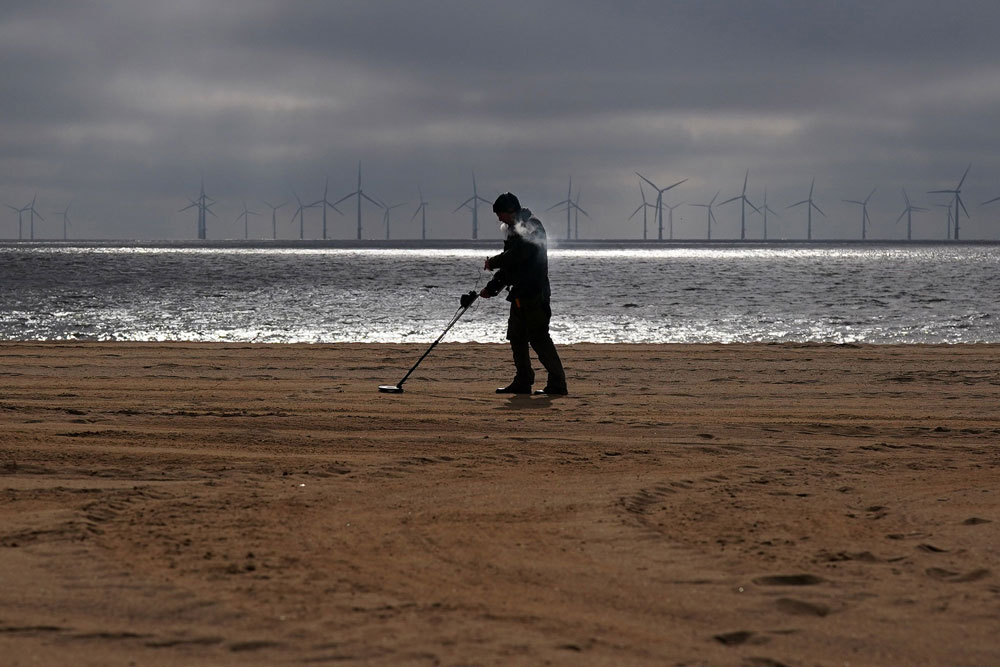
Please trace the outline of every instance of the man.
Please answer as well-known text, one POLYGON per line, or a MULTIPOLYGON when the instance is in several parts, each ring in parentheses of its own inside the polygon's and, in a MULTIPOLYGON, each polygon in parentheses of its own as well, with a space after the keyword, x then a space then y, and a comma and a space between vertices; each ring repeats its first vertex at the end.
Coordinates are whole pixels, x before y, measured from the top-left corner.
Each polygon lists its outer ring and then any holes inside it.
POLYGON ((529 345, 548 373, 548 381, 544 388, 534 393, 545 395, 564 395, 568 393, 565 373, 558 354, 549 333, 550 310, 550 288, 547 272, 546 234, 542 223, 526 208, 522 208, 516 196, 508 192, 499 196, 492 207, 506 233, 503 252, 486 260, 485 269, 496 273, 479 295, 485 298, 496 296, 506 287, 509 291, 507 299, 511 304, 506 337, 510 342, 516 372, 513 380, 508 386, 497 389, 498 394, 530 394, 534 376, 529 351, 529 345))

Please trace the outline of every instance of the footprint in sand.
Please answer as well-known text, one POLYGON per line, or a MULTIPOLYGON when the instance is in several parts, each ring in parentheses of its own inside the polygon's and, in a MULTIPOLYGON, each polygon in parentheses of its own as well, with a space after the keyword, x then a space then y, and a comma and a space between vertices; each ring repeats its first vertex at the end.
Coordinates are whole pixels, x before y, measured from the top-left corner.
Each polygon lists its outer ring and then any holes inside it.
POLYGON ((765 586, 806 586, 817 585, 826 581, 818 576, 807 574, 798 574, 796 575, 777 575, 761 577, 752 580, 754 584, 765 586))
POLYGON ((787 614, 803 616, 825 617, 831 613, 830 608, 824 605, 804 601, 791 598, 779 598, 775 603, 778 609, 787 614))
POLYGON ((751 631, 736 631, 734 632, 723 633, 712 636, 715 640, 727 646, 734 646, 741 645, 747 642, 756 635, 751 631))
POLYGON ((991 575, 989 569, 978 569, 964 574, 940 568, 929 568, 924 572, 930 577, 937 580, 950 583, 965 583, 979 581, 991 575))

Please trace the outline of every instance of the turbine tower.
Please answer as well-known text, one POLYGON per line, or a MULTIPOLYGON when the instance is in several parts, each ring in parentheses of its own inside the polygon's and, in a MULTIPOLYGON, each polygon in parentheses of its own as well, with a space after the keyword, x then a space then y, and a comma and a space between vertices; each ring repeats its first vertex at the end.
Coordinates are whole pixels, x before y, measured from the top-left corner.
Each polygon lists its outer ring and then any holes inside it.
POLYGON ((713 208, 715 202, 721 191, 717 191, 708 204, 692 204, 692 206, 707 208, 708 215, 707 216, 707 239, 712 240, 712 223, 717 222, 714 215, 713 208))
POLYGON ((668 204, 664 204, 668 209, 668 222, 669 240, 674 240, 674 235, 673 212, 675 211, 673 210, 686 203, 682 201, 672 206, 668 204))
POLYGON ((390 212, 391 210, 405 205, 405 202, 392 205, 387 205, 383 202, 379 202, 384 210, 383 217, 383 224, 385 228, 386 240, 390 240, 390 212))
POLYGON ((288 202, 283 202, 278 205, 273 205, 266 201, 264 201, 265 205, 272 209, 272 227, 273 239, 277 239, 276 214, 276 210, 286 205, 288 202))
POLYGON ((43 221, 45 221, 44 217, 35 209, 35 205, 37 197, 37 193, 33 198, 30 204, 26 205, 24 210, 29 213, 30 227, 30 240, 34 241, 34 218, 36 215, 43 221))
POLYGON ((785 208, 792 208, 803 204, 807 204, 807 239, 812 240, 812 212, 813 208, 826 218, 825 213, 812 201, 815 179, 813 179, 810 186, 810 189, 808 198, 785 208))
POLYGON ((945 193, 954 195, 954 240, 960 240, 959 228, 960 216, 960 209, 965 212, 967 218, 970 217, 960 196, 962 186, 971 168, 971 163, 965 171, 957 186, 953 189, 949 190, 928 191, 929 194, 945 193))
POLYGON ((4 205, 14 211, 18 214, 18 240, 23 240, 23 214, 26 209, 24 208, 18 208, 8 204, 4 205))
MULTIPOLYGON (((567 217, 567 229, 566 240, 573 238, 572 232, 573 230, 572 223, 574 211, 576 214, 576 219, 578 223, 578 214, 583 210, 578 207, 578 201, 574 201, 572 197, 572 177, 570 177, 567 198, 549 207, 547 211, 560 206, 565 206, 567 217)), ((589 218, 589 214, 583 211, 585 216, 589 218)), ((577 239, 578 237, 578 224, 577 226, 577 239)), ((579 191, 578 193, 577 200, 579 199, 579 191)))
POLYGON ((756 212, 760 213, 759 209, 750 202, 746 195, 746 191, 748 182, 748 176, 749 170, 747 169, 741 195, 728 199, 720 203, 721 206, 731 202, 737 201, 741 201, 741 226, 740 239, 745 241, 746 235, 745 212, 746 205, 748 205, 756 212))
POLYGON ((770 213, 779 217, 782 217, 767 205, 767 190, 765 187, 763 199, 763 203, 758 212, 763 215, 763 240, 768 240, 768 226, 767 222, 768 218, 766 214, 770 213))
POLYGON ((244 199, 242 202, 243 209, 241 213, 237 216, 234 222, 238 222, 242 217, 245 225, 245 240, 249 238, 248 219, 250 215, 258 215, 260 213, 248 210, 244 199))
POLYGON ((647 240, 647 216, 648 208, 653 208, 653 205, 647 202, 644 191, 642 181, 640 181, 639 186, 642 199, 642 203, 632 213, 627 220, 631 220, 641 209, 643 213, 643 241, 647 240))
POLYGON ((69 203, 63 211, 57 211, 56 213, 62 216, 63 220, 63 240, 68 240, 68 233, 69 219, 68 212, 72 202, 69 203))
POLYGON ((371 203, 381 208, 383 207, 380 203, 368 195, 364 193, 362 186, 361 173, 361 162, 359 159, 358 168, 358 185, 356 190, 342 197, 331 205, 335 207, 338 204, 352 197, 357 197, 357 240, 362 240, 362 199, 366 199, 371 203))
POLYGON ((472 174, 473 186, 473 195, 460 204, 453 212, 454 213, 463 208, 469 208, 472 212, 472 239, 478 239, 478 204, 481 202, 488 204, 488 205, 493 203, 477 194, 478 193, 475 175, 473 170, 472 174))
POLYGON ((344 214, 333 204, 328 201, 328 176, 325 181, 323 198, 312 203, 309 207, 315 207, 322 204, 322 236, 323 240, 328 240, 327 211, 328 207, 332 208, 340 214, 344 214))
POLYGON ((581 195, 581 191, 578 190, 576 199, 573 203, 574 213, 574 238, 579 241, 579 214, 583 213, 585 217, 590 218, 589 214, 579 206, 579 202, 581 195))
POLYGON ((861 239, 866 241, 867 235, 867 227, 870 223, 870 218, 867 209, 868 202, 877 189, 877 185, 863 201, 853 200, 842 200, 845 202, 862 206, 861 231, 861 239))
POLYGON ((664 188, 660 188, 649 179, 638 172, 635 172, 639 177, 654 188, 658 193, 655 206, 657 211, 658 229, 658 240, 663 240, 663 194, 673 188, 683 183, 689 179, 684 179, 664 188))
POLYGON ((293 187, 292 192, 298 204, 298 206, 290 221, 293 224, 297 216, 299 218, 300 226, 300 240, 304 240, 304 211, 309 208, 313 208, 316 204, 304 204, 297 194, 293 187))
POLYGON ((896 224, 901 220, 904 215, 907 217, 907 240, 912 240, 912 211, 927 211, 927 208, 917 207, 912 205, 904 188, 902 191, 904 197, 905 207, 897 219, 896 224))
POLYGON ((205 194, 204 183, 203 177, 201 181, 200 193, 197 199, 190 199, 191 203, 177 212, 181 212, 190 208, 196 207, 198 211, 197 236, 198 240, 205 240, 207 237, 207 214, 210 214, 217 218, 218 217, 209 207, 217 202, 205 194))
POLYGON ((422 224, 421 225, 421 239, 426 241, 426 207, 430 203, 424 200, 421 189, 418 186, 418 191, 420 198, 420 202, 417 208, 411 217, 410 222, 412 222, 416 217, 418 213, 421 215, 422 224))

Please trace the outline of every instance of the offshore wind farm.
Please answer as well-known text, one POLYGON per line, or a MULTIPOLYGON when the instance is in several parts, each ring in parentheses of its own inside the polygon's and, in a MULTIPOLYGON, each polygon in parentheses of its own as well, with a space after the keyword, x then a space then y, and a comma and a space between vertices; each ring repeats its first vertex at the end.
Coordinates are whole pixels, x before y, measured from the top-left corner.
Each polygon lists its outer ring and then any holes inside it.
MULTIPOLYGON (((719 201, 724 191, 718 188, 709 200, 689 203, 694 186, 683 187, 690 179, 683 178, 663 187, 638 171, 631 172, 637 177, 638 202, 634 209, 592 215, 578 204, 582 188, 575 189, 570 175, 565 197, 554 204, 527 202, 546 221, 551 238, 567 241, 646 241, 655 242, 816 241, 962 241, 962 228, 975 218, 960 195, 973 166, 969 164, 954 187, 926 191, 918 206, 901 187, 905 205, 901 213, 890 208, 894 203, 886 197, 880 218, 874 219, 868 210, 881 186, 873 185, 864 199, 840 198, 841 203, 861 207, 853 214, 843 207, 828 214, 820 206, 815 177, 811 179, 807 197, 786 205, 783 217, 767 201, 769 184, 759 188, 762 195, 753 202, 749 167, 737 193, 719 201), (934 207, 947 209, 947 223, 922 219, 918 233, 914 234, 914 214, 928 213, 934 207), (780 236, 768 230, 767 215, 785 222, 780 236), (735 203, 738 215, 720 220, 720 207, 735 203), (647 200, 646 187, 657 194, 652 201, 647 200), (583 236, 580 232, 580 214, 585 218, 583 236), (860 213, 860 224, 849 222, 860 213), (905 217, 905 230, 897 225, 905 217)), ((471 171, 472 194, 449 213, 445 210, 428 219, 422 188, 416 188, 421 200, 409 219, 390 227, 390 211, 408 204, 405 200, 388 206, 382 198, 370 196, 362 187, 362 170, 358 162, 356 188, 335 201, 330 201, 330 178, 325 177, 322 197, 309 203, 301 198, 296 187, 270 189, 266 197, 250 198, 251 204, 270 207, 270 220, 249 208, 246 199, 228 202, 209 196, 201 179, 197 195, 176 211, 178 232, 159 240, 230 240, 371 241, 385 240, 476 241, 485 228, 485 239, 495 238, 491 201, 504 190, 500 187, 482 189, 471 171), (343 205, 350 202, 355 213, 352 228, 346 227, 343 205), (289 217, 282 219, 277 213, 291 198, 297 204, 289 217), (319 224, 307 219, 306 212, 317 208, 322 213, 319 224), (456 228, 455 216, 466 210, 466 229, 456 228), (235 216, 228 221, 215 211, 235 207, 235 216), (374 208, 370 213, 363 209, 365 202, 374 208), (270 199, 283 200, 275 206, 270 199)), ((22 206, 8 203, 7 240, 70 240, 68 207, 55 213, 63 218, 61 227, 42 227, 45 220, 36 207, 36 194, 22 206)), ((972 208, 982 234, 963 240, 1000 241, 1000 196, 988 198, 972 208)), ((158 240, 153 236, 138 234, 109 240, 158 240)), ((73 234, 79 240, 98 240, 103 237, 73 234)))

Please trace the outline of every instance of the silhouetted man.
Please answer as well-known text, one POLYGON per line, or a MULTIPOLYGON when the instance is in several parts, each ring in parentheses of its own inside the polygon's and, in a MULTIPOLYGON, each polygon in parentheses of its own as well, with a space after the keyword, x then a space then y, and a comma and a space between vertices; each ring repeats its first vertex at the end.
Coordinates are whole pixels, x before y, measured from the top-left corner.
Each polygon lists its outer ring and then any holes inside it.
POLYGON ((506 337, 510 342, 516 372, 513 380, 508 386, 497 389, 499 394, 529 394, 534 380, 534 374, 529 353, 529 345, 548 373, 547 385, 535 394, 564 395, 568 393, 565 373, 558 354, 549 333, 550 310, 550 286, 548 281, 546 232, 540 220, 532 215, 530 209, 522 208, 516 196, 509 192, 500 195, 492 206, 506 234, 503 252, 486 260, 485 269, 496 273, 479 294, 486 299, 495 296, 506 287, 509 291, 507 299, 511 304, 506 337))

